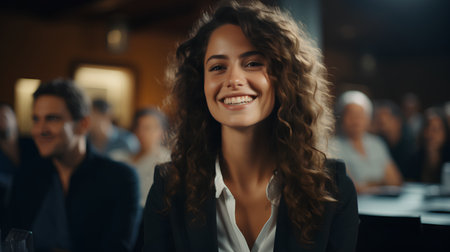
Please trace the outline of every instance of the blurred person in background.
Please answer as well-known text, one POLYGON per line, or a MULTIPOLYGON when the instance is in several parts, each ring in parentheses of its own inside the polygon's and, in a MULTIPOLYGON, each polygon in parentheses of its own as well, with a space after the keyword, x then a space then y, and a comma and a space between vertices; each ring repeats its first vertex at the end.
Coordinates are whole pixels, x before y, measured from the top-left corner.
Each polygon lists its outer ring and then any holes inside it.
POLYGON ((419 137, 423 124, 423 116, 420 111, 421 109, 420 102, 417 96, 413 93, 407 93, 402 97, 402 101, 401 105, 406 124, 409 128, 414 138, 416 146, 418 141, 419 137))
POLYGON ((330 143, 331 148, 330 150, 336 157, 341 158, 345 161, 350 176, 354 182, 358 193, 365 193, 376 192, 379 186, 390 185, 398 186, 402 184, 402 177, 395 164, 392 160, 387 146, 380 137, 368 133, 372 112, 372 103, 366 95, 358 91, 346 91, 338 99, 336 106, 336 110, 338 121, 338 134, 330 143))
POLYGON ((28 166, 23 166, 14 179, 7 216, 7 228, 17 228, 32 231, 35 251, 102 251, 106 252, 117 251, 131 251, 136 238, 140 216, 138 178, 135 170, 127 165, 112 160, 93 151, 86 138, 90 122, 89 113, 89 102, 81 90, 71 81, 59 79, 40 85, 33 95, 33 117, 32 136, 37 146, 41 157, 28 166))
POLYGON ((91 115, 92 121, 90 131, 88 137, 96 150, 101 153, 114 158, 114 153, 116 152, 134 154, 139 151, 139 143, 136 137, 132 133, 113 124, 112 116, 112 107, 103 99, 94 99, 92 103, 92 111, 91 115))
POLYGON ((449 125, 450 127, 450 101, 446 102, 445 102, 443 107, 444 111, 447 121, 447 125, 449 125))
POLYGON ((424 126, 419 138, 419 148, 411 160, 410 164, 413 176, 416 181, 428 183, 441 183, 441 174, 444 162, 450 162, 450 135, 448 125, 443 110, 437 107, 433 107, 425 110, 424 121, 424 126))
POLYGON ((20 155, 19 140, 18 129, 16 119, 14 112, 10 106, 4 103, 0 103, 0 207, 4 205, 6 198, 6 194, 10 187, 12 183, 13 175, 17 172, 20 161, 20 155))
POLYGON ((374 113, 372 123, 372 129, 374 133, 382 137, 388 145, 391 156, 405 179, 406 180, 410 179, 409 166, 409 161, 415 151, 415 143, 414 138, 409 128, 404 122, 401 110, 393 101, 387 100, 374 101, 374 113))
POLYGON ((155 108, 144 108, 137 111, 134 116, 132 124, 132 131, 136 136, 140 144, 140 149, 138 153, 134 154, 120 153, 116 152, 113 157, 117 160, 124 161, 130 164, 137 169, 140 181, 141 195, 140 203, 143 208, 150 188, 153 182, 153 178, 155 167, 158 164, 166 162, 170 160, 170 151, 162 144, 168 127, 168 122, 166 117, 163 112, 155 108))
POLYGON ((23 165, 38 155, 37 150, 31 138, 27 137, 19 137, 18 127, 15 114, 11 106, 5 103, 0 103, 0 223, 4 223, 2 219, 4 216, 3 211, 6 206, 8 197, 7 197, 13 181, 13 177, 18 171, 20 166, 23 165))

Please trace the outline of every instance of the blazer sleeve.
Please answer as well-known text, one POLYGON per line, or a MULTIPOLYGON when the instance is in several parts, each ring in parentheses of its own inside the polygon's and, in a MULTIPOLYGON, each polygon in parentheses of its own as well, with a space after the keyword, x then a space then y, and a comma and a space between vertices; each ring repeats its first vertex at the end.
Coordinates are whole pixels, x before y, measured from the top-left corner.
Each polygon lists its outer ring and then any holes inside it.
POLYGON ((327 251, 340 252, 344 252, 355 251, 356 246, 359 222, 356 191, 352 181, 347 175, 345 171, 345 164, 341 161, 334 161, 333 163, 335 170, 335 177, 337 189, 337 198, 338 202, 336 207, 336 211, 331 225, 327 249, 327 251))
POLYGON ((174 246, 173 235, 171 231, 171 226, 168 211, 163 211, 166 207, 164 200, 165 185, 164 176, 161 175, 165 167, 157 166, 154 175, 154 181, 147 198, 144 213, 144 252, 175 251, 174 246))

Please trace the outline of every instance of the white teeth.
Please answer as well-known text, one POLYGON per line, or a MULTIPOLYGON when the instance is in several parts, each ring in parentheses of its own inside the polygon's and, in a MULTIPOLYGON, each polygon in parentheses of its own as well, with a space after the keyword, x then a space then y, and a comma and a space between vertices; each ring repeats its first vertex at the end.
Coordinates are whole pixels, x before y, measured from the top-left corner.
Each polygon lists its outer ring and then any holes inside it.
POLYGON ((228 97, 224 99, 224 103, 228 105, 237 105, 249 103, 254 100, 253 99, 251 96, 240 96, 238 97, 228 97))

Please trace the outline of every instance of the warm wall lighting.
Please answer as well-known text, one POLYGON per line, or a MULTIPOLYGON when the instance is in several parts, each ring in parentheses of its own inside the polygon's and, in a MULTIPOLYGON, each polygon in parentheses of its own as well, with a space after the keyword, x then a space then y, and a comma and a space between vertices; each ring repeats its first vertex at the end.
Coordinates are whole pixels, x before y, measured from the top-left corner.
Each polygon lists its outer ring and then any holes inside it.
POLYGON ((32 112, 32 95, 39 85, 41 81, 37 79, 30 79, 22 78, 18 79, 15 85, 15 110, 19 127, 19 132, 25 135, 29 135, 32 127, 32 122, 31 118, 32 112))
POLYGON ((82 64, 75 69, 74 79, 86 92, 88 96, 92 99, 100 98, 104 99, 110 103, 112 107, 114 115, 119 125, 123 127, 128 127, 131 123, 133 111, 133 106, 132 101, 134 89, 134 84, 135 80, 133 72, 129 69, 125 67, 120 67, 86 64, 82 64))

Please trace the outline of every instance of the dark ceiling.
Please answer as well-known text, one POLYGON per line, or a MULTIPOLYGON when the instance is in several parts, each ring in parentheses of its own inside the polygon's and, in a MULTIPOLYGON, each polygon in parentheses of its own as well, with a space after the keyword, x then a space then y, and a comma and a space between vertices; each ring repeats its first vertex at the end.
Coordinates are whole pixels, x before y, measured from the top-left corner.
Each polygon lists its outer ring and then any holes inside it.
POLYGON ((380 57, 410 57, 434 54, 443 54, 450 55, 450 1, 446 0, 333 0, 323 0, 323 27, 325 48, 329 47, 339 50, 369 52, 380 57))
MULTIPOLYGON (((439 53, 450 54, 450 1, 446 0, 321 0, 323 24, 324 47, 339 50, 369 52, 381 57, 416 56, 433 53, 439 53)), ((188 30, 196 18, 200 15, 200 11, 217 2, 216 0, 116 0, 43 0, 39 1, 31 0, 8 0, 0 2, 0 8, 21 12, 51 20, 71 19, 96 20, 118 20, 125 21, 131 30, 146 28, 150 26, 181 31, 188 30)), ((276 0, 265 0, 264 2, 274 5, 279 1, 276 0)))
POLYGON ((142 0, 52 0, 36 1, 24 0, 8 1, 0 3, 2 9, 33 16, 50 21, 73 20, 83 20, 84 22, 95 21, 107 21, 114 22, 118 21, 125 22, 131 31, 154 26, 165 29, 185 30, 189 28, 200 13, 200 10, 208 6, 208 4, 215 1, 199 0, 166 0, 162 1, 142 0))
MULTIPOLYGON (((0 8, 6 10, 18 12, 49 20, 76 19, 81 19, 85 21, 108 20, 113 22, 118 20, 126 23, 129 29, 134 30, 155 26, 159 28, 181 31, 189 30, 193 23, 199 16, 202 10, 207 9, 219 0, 63 0, 45 0, 41 1, 25 0, 7 0, 0 2, 0 8)), ((275 4, 276 0, 263 0, 261 1, 271 5, 275 4)))

